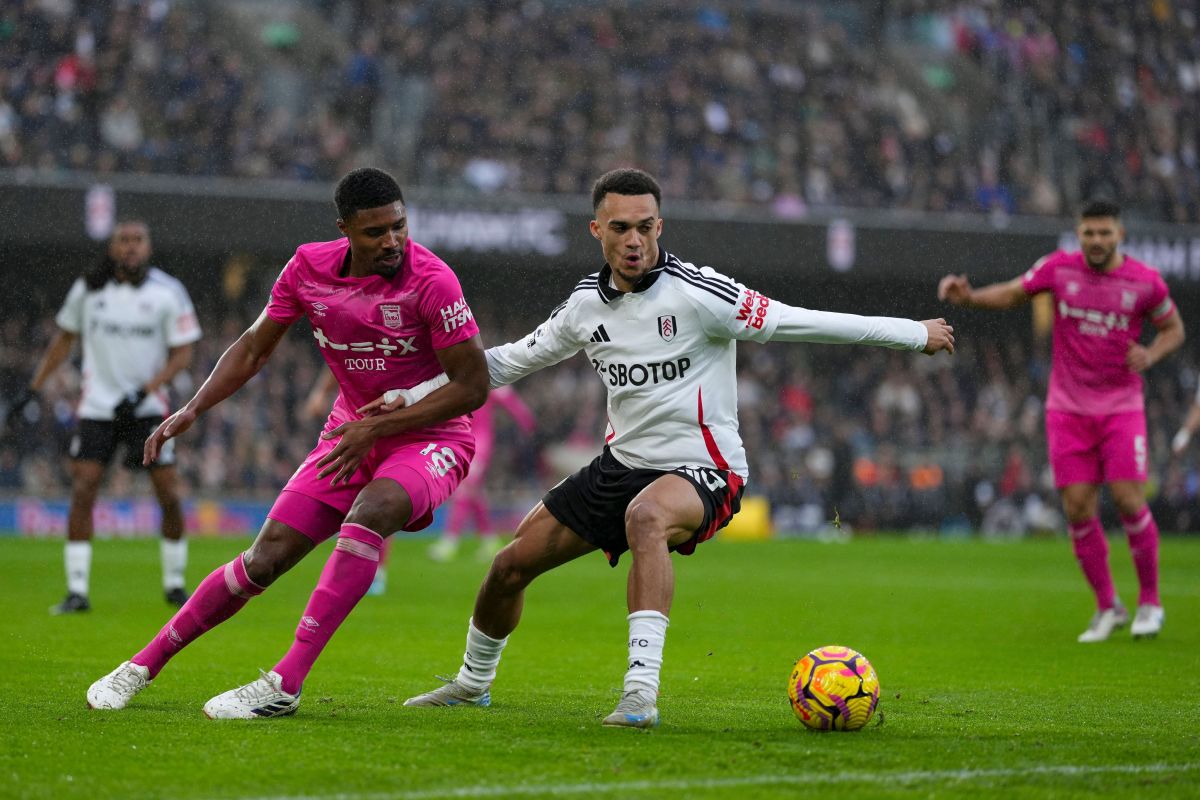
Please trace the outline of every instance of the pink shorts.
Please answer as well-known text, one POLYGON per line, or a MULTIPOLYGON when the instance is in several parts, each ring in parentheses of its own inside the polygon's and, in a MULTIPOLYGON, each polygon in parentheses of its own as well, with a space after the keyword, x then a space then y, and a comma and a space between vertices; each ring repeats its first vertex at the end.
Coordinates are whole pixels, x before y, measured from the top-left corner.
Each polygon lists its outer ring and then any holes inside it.
POLYGON ((332 475, 320 478, 317 463, 335 447, 337 440, 320 440, 285 486, 267 516, 296 529, 318 544, 336 534, 359 492, 371 481, 389 477, 402 487, 411 499, 413 510, 410 521, 401 528, 405 531, 419 531, 431 525, 434 510, 444 502, 468 474, 474 451, 474 438, 467 427, 459 430, 421 431, 380 439, 349 481, 331 486, 332 475))
POLYGON ((1145 416, 1142 410, 1095 416, 1056 411, 1046 411, 1046 425, 1049 456, 1058 489, 1078 482, 1096 485, 1117 481, 1146 482, 1148 457, 1145 416))

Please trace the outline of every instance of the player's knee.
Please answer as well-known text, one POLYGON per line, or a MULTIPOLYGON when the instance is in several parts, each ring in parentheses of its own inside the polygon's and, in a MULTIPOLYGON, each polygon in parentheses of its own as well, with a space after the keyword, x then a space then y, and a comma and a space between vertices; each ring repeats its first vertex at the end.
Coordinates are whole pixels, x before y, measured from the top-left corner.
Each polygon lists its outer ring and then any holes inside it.
POLYGON ((100 482, 98 480, 84 479, 77 479, 72 482, 71 495, 72 501, 77 504, 81 503, 86 504, 94 504, 98 494, 100 482))
POLYGON ((1114 493, 1113 500, 1119 514, 1124 517, 1133 517, 1138 515, 1146 505, 1145 497, 1140 493, 1130 493, 1120 494, 1114 493))
POLYGON ((372 487, 365 489, 359 494, 346 517, 346 522, 357 524, 386 536, 400 529, 409 522, 412 515, 412 503, 407 493, 396 484, 394 490, 372 487))
POLYGON ((625 515, 625 524, 627 539, 631 550, 652 546, 660 546, 666 539, 668 527, 666 514, 660 505, 652 502, 635 500, 628 508, 625 515))
POLYGON ((505 594, 510 594, 521 591, 530 583, 535 575, 521 563, 516 553, 516 548, 511 544, 499 551, 494 558, 489 570, 486 580, 490 589, 505 594))
POLYGON ((247 575, 254 583, 264 587, 268 586, 285 573, 301 559, 311 549, 311 545, 306 549, 299 547, 297 541, 280 536, 260 535, 244 554, 243 562, 247 575))

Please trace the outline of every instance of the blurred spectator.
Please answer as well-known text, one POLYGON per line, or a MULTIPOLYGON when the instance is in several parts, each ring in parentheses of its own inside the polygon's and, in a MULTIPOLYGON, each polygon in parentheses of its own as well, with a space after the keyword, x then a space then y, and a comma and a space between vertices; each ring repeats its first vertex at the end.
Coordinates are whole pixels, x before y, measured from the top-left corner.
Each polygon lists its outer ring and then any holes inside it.
POLYGON ((244 40, 260 35, 229 5, 136 0, 114 5, 10 0, 0 5, 0 151, 3 164, 45 170, 73 169, 330 180, 363 150, 407 181, 486 192, 587 193, 593 176, 619 164, 637 165, 659 176, 667 198, 761 206, 786 219, 836 205, 988 214, 1002 221, 1012 214, 1058 215, 1091 195, 1121 196, 1135 216, 1200 223, 1200 12, 1195 3, 1091 4, 1080 2, 847 2, 830 11, 817 4, 709 2, 704 4, 495 1, 487 4, 376 0, 291 5, 326 15, 318 26, 267 25, 266 47, 245 48, 244 40), (397 126, 409 126, 409 145, 397 147, 397 126))

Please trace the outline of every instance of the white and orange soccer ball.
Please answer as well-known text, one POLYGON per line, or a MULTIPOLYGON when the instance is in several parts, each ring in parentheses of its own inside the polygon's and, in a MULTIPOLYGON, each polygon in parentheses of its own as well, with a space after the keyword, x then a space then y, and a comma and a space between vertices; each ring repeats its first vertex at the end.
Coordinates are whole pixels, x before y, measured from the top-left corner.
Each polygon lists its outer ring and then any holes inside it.
POLYGON ((866 725, 876 709, 880 694, 880 684, 874 668, 861 653, 844 646, 828 645, 813 650, 796 662, 789 678, 788 693, 794 713, 803 724, 812 730, 857 730, 866 725))

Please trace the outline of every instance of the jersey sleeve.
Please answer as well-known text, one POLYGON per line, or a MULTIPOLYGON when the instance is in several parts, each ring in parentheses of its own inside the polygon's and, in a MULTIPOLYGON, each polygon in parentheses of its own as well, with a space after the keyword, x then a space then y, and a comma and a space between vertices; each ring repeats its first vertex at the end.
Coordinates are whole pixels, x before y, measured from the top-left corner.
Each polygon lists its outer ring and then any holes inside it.
POLYGON ((72 285, 62 306, 55 319, 56 324, 62 329, 73 334, 81 333, 84 323, 83 319, 84 303, 87 291, 85 281, 80 277, 72 285))
POLYGON ((267 316, 272 320, 283 325, 290 325, 297 321, 303 314, 303 310, 297 290, 297 274, 301 261, 298 251, 284 267, 272 287, 269 300, 266 309, 267 316))
POLYGON ((760 342, 779 341, 878 345, 897 349, 920 350, 927 344, 928 330, 921 323, 913 320, 888 317, 873 317, 813 310, 788 305, 722 276, 707 267, 700 272, 711 278, 718 278, 736 287, 736 299, 731 306, 727 298, 708 291, 689 291, 688 295, 695 304, 705 330, 710 336, 760 342))
POLYGON ((1058 266, 1061 261, 1061 251, 1057 251, 1040 259, 1022 276, 1022 285, 1027 295, 1033 295, 1048 291, 1053 291, 1055 282, 1055 274, 1058 266))
POLYGON ((170 305, 164 319, 164 331, 168 347, 177 347, 195 342, 201 338, 201 330, 193 304, 186 290, 182 284, 178 284, 172 293, 173 301, 170 305))
POLYGON ((491 389, 510 384, 538 370, 556 364, 577 353, 584 345, 584 341, 571 322, 576 306, 571 298, 551 312, 548 319, 521 340, 490 348, 486 352, 491 389))
POLYGON ((465 297, 458 278, 449 268, 438 270, 426 284, 419 301, 420 313, 429 328, 434 349, 445 349, 479 334, 479 329, 465 297))
POLYGON ((1166 283, 1160 274, 1154 273, 1152 280, 1152 288, 1147 300, 1147 315, 1152 322, 1156 324, 1168 319, 1175 310, 1175 306, 1169 294, 1169 290, 1166 283))

